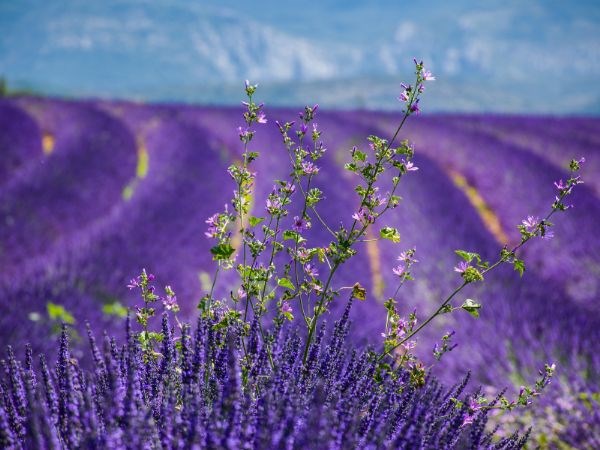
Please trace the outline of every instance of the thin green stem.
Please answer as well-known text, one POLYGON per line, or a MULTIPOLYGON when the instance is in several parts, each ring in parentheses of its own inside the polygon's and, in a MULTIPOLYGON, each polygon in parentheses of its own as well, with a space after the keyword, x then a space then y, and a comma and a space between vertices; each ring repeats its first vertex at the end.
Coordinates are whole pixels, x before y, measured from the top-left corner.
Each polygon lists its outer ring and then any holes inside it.
MULTIPOLYGON (((452 299, 469 283, 465 281, 456 288, 441 304, 434 313, 429 316, 423 323, 413 331, 407 335, 397 344, 381 354, 377 360, 380 361, 385 357, 391 354, 393 351, 413 337, 443 312, 452 299)), ((508 257, 506 256, 502 256, 493 264, 481 271, 481 276, 486 274, 501 264, 507 261, 508 257)), ((517 251, 534 236, 528 236, 530 237, 522 238, 520 243, 516 245, 510 250, 509 255, 515 256, 517 251)), ((542 221, 543 222, 548 221, 557 210, 553 208, 542 221)), ((558 201, 561 202, 567 194, 563 192, 560 196, 558 201)), ((537 228, 538 228, 542 225, 538 224, 537 228)))

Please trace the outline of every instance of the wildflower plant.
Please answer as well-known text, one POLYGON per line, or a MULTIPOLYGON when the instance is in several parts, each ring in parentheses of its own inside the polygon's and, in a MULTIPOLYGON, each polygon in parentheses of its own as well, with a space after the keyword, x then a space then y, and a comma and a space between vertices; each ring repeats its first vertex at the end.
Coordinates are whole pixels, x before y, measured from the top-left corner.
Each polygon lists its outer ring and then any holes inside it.
MULTIPOLYGON (((521 448, 528 434, 501 439, 484 431, 490 410, 527 407, 551 381, 556 365, 547 363, 533 387, 523 386, 514 400, 503 393, 490 400, 479 392, 464 395, 468 377, 448 390, 437 384, 415 352, 419 333, 439 316, 464 311, 477 319, 483 306, 477 300, 460 297, 465 286, 481 282, 498 266, 509 263, 521 276, 526 269, 519 250, 534 238, 552 238, 550 217, 571 207, 564 202, 581 181, 577 174, 584 159, 570 162, 571 178, 555 182, 557 195, 543 219, 529 215, 518 227, 521 239, 515 246, 502 248, 496 260, 489 262, 473 251, 457 250, 457 285, 428 317, 420 318, 418 310, 407 311, 398 296, 403 284, 413 280, 412 267, 418 263, 415 247, 402 251, 391 269, 397 284, 393 295, 383 303, 386 315, 380 348, 346 348, 350 309, 353 301, 371 301, 362 285, 338 286, 335 278, 340 268, 356 255, 368 235, 399 244, 400 230, 379 224, 382 217, 400 205, 401 180, 419 170, 413 160, 415 149, 407 140, 397 141, 407 118, 420 112, 419 99, 434 76, 416 59, 414 84, 402 84, 398 99, 403 105, 401 119, 391 139, 370 135, 365 148, 352 147, 345 169, 356 178, 356 207, 346 219, 350 225, 327 223, 321 214, 326 196, 316 185, 321 159, 327 151, 317 121, 319 105, 306 106, 295 121, 275 122, 290 163, 287 178, 275 181, 266 199, 255 199, 253 163, 261 156, 253 147, 254 137, 268 122, 263 105, 254 100, 258 86, 245 81, 244 122, 237 130, 242 149, 241 157, 227 169, 235 189, 228 205, 206 219, 205 237, 213 243, 210 250, 216 266, 209 288, 198 304, 199 316, 195 329, 179 320, 176 293, 167 285, 161 298, 153 283, 155 278, 145 270, 127 286, 139 291, 142 302, 134 312, 136 325, 127 317, 127 342, 121 346, 106 335, 101 351, 90 328, 88 334, 93 362, 91 371, 84 370, 70 354, 68 324, 63 325, 57 367, 52 371, 41 358, 41 379, 34 370, 30 348, 22 365, 9 349, 4 365, 5 376, 0 386, 0 445, 7 448, 145 447, 316 448, 327 442, 327 447, 427 448, 478 447, 521 448), (237 285, 228 287, 229 297, 219 297, 217 286, 224 271, 236 271, 237 285), (334 302, 343 302, 346 306, 329 334, 324 318, 334 302), (320 226, 330 242, 313 246, 306 231, 320 226), (154 331, 153 324, 162 308, 161 327, 154 331)), ((447 331, 432 350, 437 361, 456 347, 454 331, 447 331)))

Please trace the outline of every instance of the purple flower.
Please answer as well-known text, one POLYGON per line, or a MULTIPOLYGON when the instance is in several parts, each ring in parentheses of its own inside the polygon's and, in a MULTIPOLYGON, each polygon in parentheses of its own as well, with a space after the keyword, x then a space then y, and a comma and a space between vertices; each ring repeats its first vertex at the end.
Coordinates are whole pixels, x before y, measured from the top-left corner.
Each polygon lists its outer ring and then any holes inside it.
POLYGON ((302 260, 303 259, 308 259, 310 256, 310 254, 308 250, 304 247, 299 247, 296 253, 297 258, 302 260))
POLYGON ((174 292, 170 286, 166 286, 165 289, 166 293, 165 297, 162 298, 162 303, 166 310, 172 310, 176 312, 180 309, 177 303, 177 298, 174 292))
POLYGON ((420 169, 414 165, 412 161, 405 161, 404 164, 405 168, 407 172, 413 171, 417 171, 420 169))
POLYGON ((544 234, 541 236, 542 238, 548 240, 553 238, 554 236, 554 232, 551 230, 545 230, 544 234))
POLYGON ((293 230, 297 232, 300 232, 305 230, 310 229, 311 225, 309 221, 307 221, 303 218, 298 217, 300 216, 295 216, 294 218, 294 222, 292 226, 293 230))
POLYGON ((301 165, 303 172, 308 175, 316 174, 319 172, 319 168, 311 162, 307 161, 309 162, 303 162, 301 165))
POLYGON ((260 111, 257 117, 257 122, 261 124, 263 124, 267 123, 267 120, 264 112, 260 111))
POLYGON ((139 282, 139 278, 140 277, 131 279, 127 287, 131 290, 140 286, 139 282))
POLYGON ((398 261, 402 261, 408 263, 413 264, 418 262, 418 260, 414 258, 414 254, 417 250, 414 248, 409 250, 401 252, 397 259, 398 261))
POLYGON ((316 282, 312 282, 309 284, 312 289, 317 293, 322 293, 323 291, 323 287, 319 284, 316 282))
POLYGON ((403 102, 407 102, 409 100, 410 96, 409 92, 406 90, 404 90, 404 91, 400 93, 399 98, 398 96, 399 101, 403 102))
POLYGON ((461 261, 455 268, 454 266, 454 271, 459 273, 463 273, 470 267, 469 264, 465 261, 461 261))
POLYGON ((402 265, 400 265, 398 266, 392 270, 394 274, 400 277, 402 277, 405 273, 406 267, 402 265))
POLYGON ((424 81, 433 81, 436 79, 431 72, 423 68, 421 72, 421 75, 424 81))
POLYGON ((270 196, 266 201, 266 210, 271 214, 275 214, 282 206, 281 199, 278 197, 272 197, 270 196))
POLYGON ((465 416, 462 424, 461 427, 472 424, 476 415, 467 413, 465 416))
POLYGON ((319 273, 317 269, 311 264, 306 264, 304 267, 305 273, 309 276, 313 278, 317 278, 319 275, 319 273))
POLYGON ((205 222, 209 225, 206 232, 205 231, 205 236, 208 238, 213 238, 217 237, 218 233, 218 225, 219 215, 220 214, 216 213, 215 214, 208 218, 205 222))
POLYGON ((286 183, 282 188, 282 191, 290 195, 294 193, 296 188, 294 184, 287 182, 286 183))
POLYGON ((418 105, 419 101, 419 99, 417 99, 410 107, 410 112, 419 114, 418 113, 420 112, 420 109, 418 105))
POLYGON ((293 311, 289 303, 287 302, 283 302, 281 309, 282 313, 287 314, 291 314, 293 311))
POLYGON ((358 212, 354 213, 352 216, 352 218, 362 223, 372 223, 375 221, 375 217, 370 213, 368 209, 361 207, 358 212))
POLYGON ((532 216, 528 216, 527 219, 523 220, 522 223, 525 227, 526 229, 529 233, 533 233, 536 229, 539 224, 539 219, 536 217, 532 216))

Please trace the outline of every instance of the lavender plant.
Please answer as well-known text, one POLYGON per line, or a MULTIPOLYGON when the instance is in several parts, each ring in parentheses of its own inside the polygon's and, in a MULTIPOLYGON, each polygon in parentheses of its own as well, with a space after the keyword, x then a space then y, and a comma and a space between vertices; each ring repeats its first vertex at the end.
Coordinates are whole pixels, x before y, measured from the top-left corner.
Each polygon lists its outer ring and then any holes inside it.
MULTIPOLYGON (((522 239, 516 246, 503 248, 497 260, 491 264, 475 252, 456 250, 462 260, 454 269, 463 280, 426 319, 419 321, 417 311, 401 315, 398 295, 403 284, 414 279, 410 269, 417 261, 414 247, 399 254, 399 265, 391 269, 398 283, 394 295, 386 300, 382 349, 352 349, 347 346, 349 308, 354 300, 367 301, 368 291, 358 283, 336 287, 336 273, 371 237, 382 216, 400 204, 399 186, 402 179, 418 169, 413 162, 414 148, 407 140, 395 144, 407 118, 419 112, 419 101, 427 83, 436 79, 415 59, 415 85, 403 85, 399 100, 404 104, 403 115, 391 139, 370 135, 368 152, 353 146, 345 169, 360 180, 355 189, 358 199, 356 210, 334 227, 320 213, 326 195, 315 184, 320 160, 326 152, 316 120, 318 105, 304 108, 297 122, 276 123, 291 166, 287 179, 277 180, 265 201, 262 215, 252 215, 256 208, 254 163, 260 154, 251 147, 258 125, 268 123, 262 105, 253 101, 257 86, 246 82, 245 124, 237 130, 243 149, 241 159, 227 170, 236 187, 229 205, 207 219, 206 237, 215 241, 210 251, 217 265, 207 294, 199 301, 200 318, 193 337, 190 326, 177 320, 174 328, 167 318, 179 310, 174 291, 168 285, 162 298, 156 294, 152 275, 145 271, 129 284, 130 289, 139 289, 143 303, 136 311, 139 332, 127 322, 127 343, 119 348, 114 339, 106 338, 104 352, 98 351, 91 329, 89 335, 94 366, 86 372, 69 353, 67 327, 63 329, 56 371, 51 372, 42 360, 42 383, 37 383, 30 349, 23 368, 9 349, 5 367, 5 383, 0 385, 0 442, 9 447, 115 447, 186 448, 190 446, 263 448, 267 447, 316 448, 325 441, 329 447, 434 448, 470 447, 521 448, 528 434, 500 439, 484 431, 490 410, 526 407, 550 382, 556 365, 547 364, 533 387, 523 387, 514 400, 502 394, 488 400, 481 391, 464 395, 467 379, 446 390, 427 374, 428 369, 415 354, 416 335, 439 316, 463 310, 477 318, 482 305, 472 298, 455 302, 466 286, 482 281, 489 272, 508 262, 522 275, 526 267, 518 251, 532 239, 552 237, 550 217, 569 208, 564 200, 581 181, 576 174, 583 160, 570 162, 571 178, 556 183, 557 195, 549 213, 541 220, 529 215, 518 228, 522 239), (240 280, 227 298, 218 297, 216 288, 221 273, 235 271, 240 280), (323 317, 336 301, 348 304, 329 337, 323 317), (314 227, 321 227, 331 240, 326 244, 313 246, 307 232, 314 227), (160 331, 150 330, 160 302, 165 310, 160 331)), ((432 352, 437 361, 454 348, 454 332, 447 332, 432 352)), ((380 226, 375 238, 400 243, 400 233, 395 227, 380 226)))
POLYGON ((9 347, 4 365, 0 396, 0 447, 10 449, 84 448, 134 449, 209 448, 416 448, 522 448, 527 435, 497 440, 485 430, 487 411, 470 409, 470 401, 476 394, 464 394, 468 376, 451 388, 444 388, 431 378, 420 388, 411 387, 410 373, 399 367, 396 376, 375 380, 376 363, 369 354, 355 349, 350 352, 345 343, 349 328, 350 301, 330 337, 321 326, 314 340, 306 363, 302 362, 302 339, 290 325, 282 323, 271 332, 270 351, 277 364, 274 370, 269 364, 257 322, 253 321, 245 347, 241 345, 245 332, 236 326, 221 329, 214 317, 200 317, 194 331, 188 324, 176 329, 171 326, 168 313, 163 313, 161 331, 163 338, 156 359, 146 358, 137 333, 127 324, 127 342, 121 346, 106 335, 100 349, 90 328, 88 334, 93 366, 85 371, 71 352, 66 325, 61 336, 58 361, 52 369, 41 356, 39 372, 35 370, 31 349, 27 349, 24 364, 17 360, 9 347), (245 379, 241 362, 251 360, 252 369, 245 379), (461 405, 456 407, 456 397, 464 398, 461 405))

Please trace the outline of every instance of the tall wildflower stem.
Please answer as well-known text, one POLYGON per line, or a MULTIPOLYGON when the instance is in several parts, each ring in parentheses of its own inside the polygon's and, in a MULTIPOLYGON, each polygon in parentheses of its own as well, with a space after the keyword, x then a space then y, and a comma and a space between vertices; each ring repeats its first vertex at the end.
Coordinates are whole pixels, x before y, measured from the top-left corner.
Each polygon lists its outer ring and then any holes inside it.
POLYGON ((220 270, 220 265, 217 265, 213 278, 209 295, 209 299, 212 301, 213 296, 215 287, 217 282, 218 277, 220 270))
MULTIPOLYGON (((322 315, 328 291, 334 275, 342 262, 338 259, 333 265, 325 285, 324 290, 315 307, 314 314, 309 326, 309 331, 305 345, 303 355, 303 362, 306 363, 311 343, 317 326, 318 318, 322 315)), ((408 100, 404 114, 390 141, 387 142, 383 155, 390 150, 406 121, 413 111, 413 105, 417 99, 420 92, 420 88, 422 84, 421 72, 418 68, 415 87, 412 90, 408 100)), ((360 202, 360 207, 364 206, 368 196, 377 180, 377 175, 384 162, 384 156, 377 159, 373 173, 375 174, 371 179, 367 181, 367 186, 360 202)), ((352 247, 364 234, 370 224, 365 223, 358 233, 354 236, 358 221, 355 218, 348 234, 348 246, 352 247)), ((392 192, 384 209, 379 215, 383 214, 390 208, 393 195, 397 187, 397 182, 393 188, 392 192)))
MULTIPOLYGON (((434 320, 438 316, 445 313, 446 309, 454 297, 462 291, 471 282, 463 281, 463 283, 450 293, 433 313, 415 329, 407 335, 394 346, 380 354, 377 360, 380 361, 391 354, 396 349, 407 342, 434 320)), ((503 252, 501 257, 495 262, 485 269, 481 271, 481 276, 485 275, 503 263, 507 262, 510 258, 515 256, 517 251, 519 250, 537 234, 532 233, 524 238, 508 252, 503 252)), ((539 230, 543 223, 548 221, 559 209, 553 207, 549 213, 545 217, 536 227, 536 232, 539 230)), ((557 200, 558 204, 562 203, 562 200, 570 193, 566 191, 561 193, 557 200)))
MULTIPOLYGON (((391 139, 387 144, 384 151, 388 151, 392 146, 394 142, 399 134, 407 119, 411 114, 411 110, 412 106, 418 95, 418 89, 421 85, 419 81, 419 75, 417 75, 417 82, 414 89, 411 94, 406 109, 402 118, 391 139)), ((373 180, 368 186, 366 191, 361 200, 360 206, 363 206, 365 202, 368 195, 369 189, 372 187, 376 180, 373 180)), ((355 229, 358 222, 355 218, 353 223, 349 234, 352 235, 352 233, 355 229)), ((375 174, 377 171, 380 167, 382 160, 381 160, 376 163, 375 174)), ((389 206, 389 200, 388 203, 389 206)))

